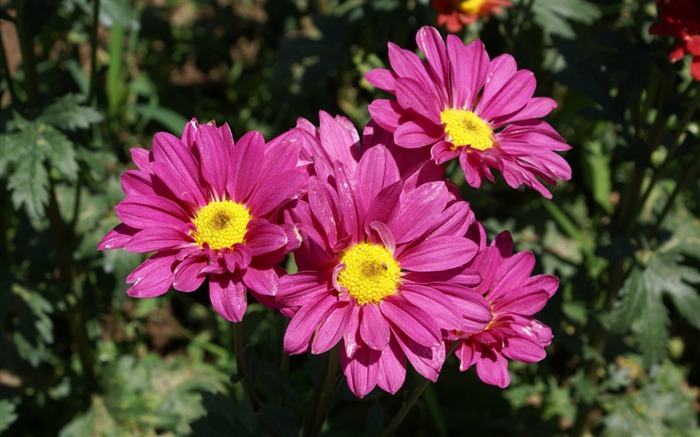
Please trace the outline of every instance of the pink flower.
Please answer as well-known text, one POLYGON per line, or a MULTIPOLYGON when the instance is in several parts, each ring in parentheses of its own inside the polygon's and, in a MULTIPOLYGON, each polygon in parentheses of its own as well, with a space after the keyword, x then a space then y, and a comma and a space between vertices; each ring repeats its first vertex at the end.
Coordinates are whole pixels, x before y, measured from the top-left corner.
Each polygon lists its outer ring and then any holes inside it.
POLYGON ((540 181, 555 184, 558 179, 567 180, 571 178, 571 169, 564 159, 554 152, 566 150, 570 148, 549 124, 538 119, 548 114, 556 105, 553 99, 533 96, 536 85, 533 73, 527 70, 518 70, 511 55, 502 55, 490 60, 481 41, 477 40, 466 46, 455 35, 449 35, 445 44, 436 29, 424 26, 417 33, 416 42, 428 61, 423 63, 414 53, 389 43, 389 59, 393 70, 375 69, 365 75, 371 84, 396 96, 396 100, 379 99, 370 104, 369 111, 378 125, 393 133, 396 145, 406 148, 430 148, 432 158, 439 164, 458 157, 468 183, 474 187, 479 187, 483 177, 494 181, 490 168, 495 168, 501 172, 509 185, 514 188, 524 185, 536 190, 546 197, 551 199, 551 194, 540 181))
POLYGON ((156 252, 129 275, 126 281, 133 284, 126 292, 133 297, 152 297, 160 295, 172 288, 186 293, 196 290, 208 275, 211 302, 217 311, 229 321, 241 321, 247 306, 246 287, 258 298, 265 300, 276 293, 279 269, 277 265, 288 252, 299 246, 300 241, 294 227, 276 222, 279 209, 299 192, 308 177, 305 173, 295 168, 298 149, 286 144, 284 153, 272 143, 267 146, 258 132, 246 133, 235 145, 228 126, 202 125, 193 120, 185 126, 181 139, 164 132, 155 135, 151 152, 144 149, 132 149, 131 153, 138 170, 128 170, 121 177, 122 187, 127 197, 114 208, 122 222, 106 235, 99 244, 98 250, 123 248, 127 251, 139 253, 156 252))
POLYGON ((467 202, 454 200, 443 181, 426 183, 406 190, 395 161, 384 146, 378 145, 365 151, 353 171, 337 160, 326 180, 314 175, 310 179, 307 199, 298 203, 291 213, 303 237, 302 245, 294 254, 300 272, 281 278, 275 301, 292 318, 285 334, 284 349, 289 354, 308 352, 321 355, 340 342, 340 361, 350 389, 360 398, 377 386, 394 394, 404 383, 407 359, 420 374, 435 381, 445 358, 442 330, 481 331, 491 318, 486 300, 466 287, 477 284, 479 277, 460 268, 472 259, 479 247, 464 235, 475 220, 467 202))
POLYGON ((507 358, 528 363, 538 362, 546 356, 545 348, 551 343, 552 337, 551 329, 531 317, 543 308, 550 297, 557 291, 558 279, 550 275, 541 275, 531 276, 535 261, 534 256, 531 252, 523 252, 512 254, 512 240, 509 233, 505 232, 497 236, 493 243, 479 253, 467 268, 479 272, 482 277, 482 282, 476 289, 477 293, 483 294, 490 304, 491 310, 491 319, 487 327, 478 333, 465 333, 451 330, 446 337, 447 342, 457 342, 455 353, 460 361, 460 370, 465 371, 475 363, 478 375, 483 382, 503 388, 510 383, 507 358))

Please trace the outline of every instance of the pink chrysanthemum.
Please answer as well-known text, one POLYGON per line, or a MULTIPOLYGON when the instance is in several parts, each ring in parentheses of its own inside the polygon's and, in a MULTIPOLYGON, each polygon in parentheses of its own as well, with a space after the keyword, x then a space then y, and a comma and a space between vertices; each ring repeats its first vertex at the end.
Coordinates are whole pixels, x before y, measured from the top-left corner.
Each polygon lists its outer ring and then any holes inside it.
POLYGON ((289 354, 308 352, 322 354, 341 341, 340 361, 350 389, 360 398, 377 386, 394 394, 404 382, 407 359, 420 374, 435 381, 445 358, 442 330, 481 331, 490 319, 490 310, 484 298, 466 287, 478 284, 479 276, 459 269, 473 258, 478 246, 464 235, 474 219, 467 203, 455 200, 441 180, 406 190, 395 161, 384 147, 378 145, 365 151, 353 172, 341 162, 335 161, 333 173, 325 180, 315 175, 309 180, 308 200, 299 202, 291 214, 303 237, 302 245, 294 254, 300 272, 280 278, 276 304, 288 309, 293 316, 285 334, 284 349, 289 354))
POLYGON ((431 0, 430 4, 437 14, 436 20, 438 25, 444 25, 449 32, 459 32, 465 26, 473 24, 481 17, 502 13, 503 9, 513 6, 510 0, 431 0))
POLYGON ((196 290, 208 275, 211 302, 217 311, 229 321, 241 321, 247 306, 246 287, 263 301, 276 292, 279 263, 288 252, 299 246, 300 238, 291 225, 275 223, 280 207, 297 195, 306 182, 307 175, 296 168, 298 149, 286 144, 284 152, 266 144, 258 132, 246 133, 235 145, 228 126, 200 125, 194 120, 187 124, 180 139, 167 133, 155 134, 152 152, 142 149, 131 149, 132 157, 139 170, 127 170, 121 177, 122 187, 127 197, 114 208, 122 222, 106 235, 99 244, 98 250, 123 248, 136 253, 156 252, 129 275, 126 281, 133 284, 126 292, 133 297, 153 297, 165 293, 171 286, 177 290, 187 292, 196 290))
POLYGON ((445 339, 450 343, 457 343, 455 353, 460 361, 460 370, 464 371, 475 364, 478 375, 483 382, 505 388, 510 382, 507 358, 528 363, 538 362, 546 356, 545 348, 551 343, 552 334, 550 329, 531 316, 541 310, 558 288, 558 279, 550 275, 541 275, 531 276, 535 261, 534 256, 531 252, 523 252, 512 254, 513 244, 509 233, 505 232, 497 236, 492 245, 482 250, 466 268, 481 273, 482 281, 475 291, 487 299, 491 308, 491 320, 485 329, 477 333, 449 332, 445 339))
POLYGON ((566 150, 570 148, 549 124, 538 119, 548 114, 556 105, 553 99, 533 96, 536 84, 533 73, 527 70, 518 70, 512 55, 502 55, 490 60, 481 41, 477 40, 466 46, 455 35, 449 35, 445 44, 435 28, 422 27, 416 37, 419 48, 425 54, 427 64, 420 60, 418 56, 393 44, 389 43, 389 58, 393 71, 376 68, 365 75, 370 84, 396 95, 396 101, 380 99, 370 103, 369 111, 376 123, 393 133, 396 145, 407 148, 430 147, 432 158, 439 164, 458 157, 468 183, 474 187, 479 187, 483 177, 494 181, 490 168, 498 169, 512 188, 525 184, 551 199, 551 194, 538 179, 551 184, 571 178, 571 169, 564 159, 554 152, 566 150))

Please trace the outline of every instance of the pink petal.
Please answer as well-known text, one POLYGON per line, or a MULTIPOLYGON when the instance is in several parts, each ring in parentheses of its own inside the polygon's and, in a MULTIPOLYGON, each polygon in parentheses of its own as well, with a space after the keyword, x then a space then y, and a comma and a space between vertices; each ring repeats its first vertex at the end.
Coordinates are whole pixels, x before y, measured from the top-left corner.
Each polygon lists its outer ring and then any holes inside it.
POLYGON ((253 219, 248 224, 248 229, 245 236, 246 240, 245 244, 249 247, 253 256, 256 256, 268 253, 284 247, 288 241, 287 234, 284 229, 280 226, 273 224, 261 219, 253 219))
POLYGON ((279 289, 279 277, 274 268, 273 267, 261 268, 257 268, 249 265, 243 274, 242 278, 245 285, 253 291, 262 295, 275 296, 279 289))
POLYGON ((482 100, 479 104, 479 116, 485 120, 491 120, 499 116, 512 113, 522 109, 532 97, 536 87, 536 81, 532 72, 528 70, 518 70, 512 77, 498 92, 490 98, 482 100))
POLYGON ((510 377, 508 371, 508 367, 507 360, 501 355, 497 353, 492 353, 487 355, 483 354, 481 358, 476 364, 477 373, 480 379, 485 383, 503 388, 507 387, 510 382, 510 377))
POLYGON ((382 315, 378 305, 371 304, 360 305, 360 312, 361 316, 359 328, 361 338, 367 346, 378 351, 384 349, 389 342, 390 336, 390 329, 389 325, 382 315))
POLYGON ((377 384, 377 364, 381 353, 366 347, 361 347, 355 353, 352 358, 348 358, 342 351, 340 355, 340 362, 350 390, 361 399, 370 392, 377 384))
POLYGON ((214 192, 220 196, 224 194, 226 189, 227 176, 231 163, 229 151, 222 139, 221 134, 216 127, 209 125, 200 125, 195 134, 195 139, 201 162, 202 174, 204 178, 211 186, 214 192))
POLYGON ((385 188, 372 200, 368 207, 365 217, 365 232, 369 234, 369 225, 375 222, 390 223, 393 217, 399 212, 400 200, 400 196, 403 185, 401 180, 385 188))
POLYGON ((202 272, 203 269, 208 266, 207 258, 204 256, 191 256, 186 258, 175 268, 173 286, 177 291, 189 292, 197 290, 208 274, 202 272))
POLYGON ((281 206, 288 201, 299 195, 302 188, 306 183, 307 179, 307 175, 300 171, 296 170, 290 170, 275 175, 275 181, 284 181, 284 183, 274 183, 272 178, 264 178, 262 182, 255 187, 247 204, 249 205, 253 214, 258 217, 263 217, 281 206))
MULTIPOLYGON (((513 57, 508 54, 503 54, 491 60, 485 80, 483 91, 479 104, 480 105, 489 100, 500 91, 502 87, 506 84, 517 71, 517 66, 513 57)), ((497 114, 501 115, 505 114, 497 114)))
POLYGON ((209 281, 209 291, 211 303, 218 313, 227 320, 233 322, 240 322, 243 318, 245 314, 247 306, 247 295, 245 286, 241 280, 232 274, 226 274, 220 275, 211 273, 209 281))
POLYGON ((372 85, 377 88, 384 90, 393 94, 395 89, 395 84, 396 74, 387 69, 381 68, 376 68, 365 73, 365 79, 372 85))
POLYGON ((185 226, 191 220, 182 208, 176 203, 166 198, 158 196, 131 196, 124 199, 114 208, 117 215, 126 225, 141 229, 153 227, 165 227, 178 230, 182 230, 185 226))
POLYGON ((311 353, 316 354, 321 354, 328 351, 336 345, 341 338, 345 330, 347 316, 352 313, 349 302, 337 301, 326 317, 319 324, 313 337, 311 344, 311 353))
POLYGON ((153 142, 153 155, 156 162, 164 164, 169 171, 162 179, 168 185, 176 181, 176 179, 180 181, 182 186, 186 187, 182 193, 175 192, 176 195, 181 194, 186 194, 188 198, 180 197, 184 200, 191 201, 198 205, 202 205, 206 204, 206 200, 202 191, 203 181, 200 175, 200 169, 198 164, 191 152, 178 138, 170 134, 164 132, 160 132, 155 134, 153 142), (176 175, 173 173, 177 171, 176 175))
POLYGON ((403 109, 409 109, 419 115, 436 125, 440 125, 440 120, 439 115, 442 109, 438 104, 437 100, 431 97, 428 89, 418 81, 411 78, 401 77, 396 80, 396 94, 397 100, 403 109))
POLYGON ((418 344, 409 336, 398 330, 392 329, 394 336, 401 349, 418 373, 434 382, 436 381, 441 367, 445 359, 445 351, 444 342, 439 345, 431 348, 418 344))
POLYGON ((132 196, 154 196, 154 191, 151 179, 152 175, 144 171, 136 170, 128 170, 123 173, 120 178, 122 190, 123 190, 127 197, 132 196))
POLYGON ((416 42, 418 47, 425 55, 428 65, 436 83, 447 85, 448 81, 448 66, 447 55, 444 43, 440 34, 434 27, 424 26, 419 29, 416 35, 416 42))
POLYGON ((133 161, 137 166, 140 170, 148 172, 150 168, 150 165, 153 160, 153 156, 152 152, 146 149, 140 148, 130 148, 130 154, 133 161))
POLYGON ((474 348, 471 342, 461 340, 455 351, 455 355, 456 355, 460 362, 460 371, 465 371, 477 362, 480 358, 480 352, 474 348))
POLYGON ((445 270, 461 266, 467 263, 475 256, 478 249, 477 244, 467 238, 448 236, 439 236, 425 240, 417 245, 402 252, 397 258, 400 263, 402 269, 417 271, 434 271, 445 270))
POLYGON ((442 338, 439 327, 433 318, 421 308, 417 307, 405 299, 397 295, 392 295, 382 300, 379 305, 382 315, 389 321, 399 330, 403 332, 414 341, 419 344, 428 347, 436 346, 440 344, 442 338))
POLYGON ((470 226, 474 223, 475 219, 473 212, 471 211, 469 203, 462 201, 456 201, 447 207, 441 215, 441 220, 438 220, 429 231, 430 236, 433 237, 445 235, 465 236, 470 226))
POLYGON ((400 124, 394 133, 394 138, 398 146, 409 148, 420 148, 430 146, 445 137, 445 132, 439 126, 427 121, 418 119, 414 121, 407 121, 400 124))
POLYGON ((181 248, 193 244, 192 239, 189 235, 181 231, 170 228, 162 227, 164 228, 151 228, 142 230, 135 234, 129 242, 123 248, 129 252, 143 253, 147 252, 181 248))
POLYGON ((231 153, 231 164, 227 178, 227 191, 234 201, 239 202, 246 200, 259 180, 260 177, 261 167, 264 162, 265 140, 259 132, 252 131, 245 134, 237 141, 231 153))
POLYGON ((377 385, 382 389, 392 394, 396 393, 404 383, 406 374, 406 361, 405 356, 397 342, 390 342, 388 347, 383 348, 378 364, 377 385))
POLYGON ((324 148, 330 156, 332 160, 331 165, 336 161, 340 161, 350 169, 354 169, 356 165, 356 161, 351 151, 355 148, 356 141, 346 127, 344 126, 324 111, 320 111, 319 116, 319 129, 320 141, 324 148))
POLYGON ((374 121, 381 127, 393 133, 398 128, 403 110, 397 101, 382 99, 376 99, 368 106, 368 110, 374 121))
POLYGON ((437 182, 426 183, 406 193, 401 202, 401 213, 395 216, 390 226, 394 231, 394 236, 397 243, 403 243, 414 240, 426 233, 429 229, 440 217, 445 209, 447 203, 451 197, 444 182, 441 181, 437 182))
POLYGON ((312 301, 315 301, 321 298, 323 294, 330 294, 330 275, 326 272, 312 270, 314 271, 303 271, 288 275, 285 275, 279 278, 279 288, 275 299, 282 304, 288 306, 302 306, 312 301))
POLYGON ((455 330, 460 328, 462 324, 462 314, 452 306, 452 299, 432 288, 417 284, 403 284, 401 290, 402 296, 413 305, 420 308, 428 314, 441 329, 450 330, 455 330))
POLYGON ((311 341, 315 333, 318 326, 321 322, 336 305, 338 299, 331 295, 327 295, 315 301, 303 306, 294 316, 290 322, 285 333, 284 340, 284 351, 289 354, 298 354, 308 351, 311 345, 311 341))
POLYGON ((400 174, 395 161, 389 152, 384 146, 378 145, 369 149, 364 153, 359 162, 355 173, 355 177, 365 205, 370 202, 384 189, 400 180, 400 174))
POLYGON ((453 35, 448 35, 447 40, 447 50, 449 58, 450 75, 452 91, 452 107, 459 109, 473 109, 473 102, 479 91, 484 84, 487 76, 489 64, 489 58, 482 42, 477 39, 465 47, 461 40, 457 37, 453 35))
POLYGON ((359 334, 360 308, 359 304, 351 306, 351 311, 346 320, 346 328, 343 337, 343 348, 344 353, 341 352, 341 358, 343 354, 351 359, 354 354, 361 346, 361 342, 359 334))
POLYGON ((172 285, 173 279, 173 266, 176 262, 174 252, 159 252, 143 262, 143 263, 127 276, 126 283, 134 283, 127 291, 127 295, 137 298, 145 298, 158 296, 167 292, 172 285))
POLYGON ((525 336, 513 337, 505 340, 505 345, 502 350, 503 354, 510 359, 528 363, 534 363, 540 361, 546 357, 546 353, 539 340, 534 334, 530 334, 530 336, 525 336))
POLYGON ((123 248, 130 242, 132 237, 140 230, 121 223, 106 234, 98 244, 97 250, 106 250, 123 248))
POLYGON ((550 113, 557 105, 556 101, 547 97, 532 97, 522 109, 516 112, 495 118, 491 124, 492 128, 496 129, 509 123, 543 117, 550 113))

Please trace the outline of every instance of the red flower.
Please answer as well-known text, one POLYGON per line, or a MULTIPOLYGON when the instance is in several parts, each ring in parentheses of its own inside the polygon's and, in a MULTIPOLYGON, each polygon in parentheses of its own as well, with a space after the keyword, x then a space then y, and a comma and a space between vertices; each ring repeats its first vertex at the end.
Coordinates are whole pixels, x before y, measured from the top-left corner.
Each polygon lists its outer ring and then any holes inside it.
POLYGON ((677 62, 686 55, 692 55, 690 70, 693 79, 700 81, 700 0, 656 0, 659 18, 649 29, 650 34, 672 36, 679 39, 669 57, 670 62, 677 62))
POLYGON ((449 32, 459 32, 464 26, 473 24, 479 17, 494 14, 501 14, 503 7, 512 7, 511 0, 431 0, 431 6, 437 13, 437 24, 441 26, 444 25, 449 32))

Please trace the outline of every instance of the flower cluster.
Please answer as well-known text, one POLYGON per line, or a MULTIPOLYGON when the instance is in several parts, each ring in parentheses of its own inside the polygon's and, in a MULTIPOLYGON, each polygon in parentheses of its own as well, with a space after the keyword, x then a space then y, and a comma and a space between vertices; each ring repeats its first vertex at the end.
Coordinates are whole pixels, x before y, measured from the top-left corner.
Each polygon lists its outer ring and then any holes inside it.
POLYGON ((650 34, 672 36, 678 40, 673 50, 669 55, 669 61, 677 62, 687 55, 691 55, 690 73, 694 79, 700 81, 700 3, 696 0, 657 0, 658 20, 652 24, 649 30, 650 34))
POLYGON ((513 253, 511 237, 503 232, 488 246, 485 231, 454 184, 443 178, 443 163, 457 157, 471 186, 478 187, 483 177, 494 180, 490 168, 497 168, 511 187, 524 185, 552 197, 539 179, 550 184, 570 177, 570 168, 556 152, 569 148, 549 124, 539 119, 555 108, 553 99, 533 97, 535 81, 530 71, 518 70, 512 57, 504 55, 491 60, 479 40, 467 46, 450 36, 446 45, 434 28, 424 27, 417 33, 417 42, 427 61, 390 43, 389 54, 392 70, 378 69, 366 74, 370 83, 395 95, 397 100, 375 100, 369 107, 372 118, 360 135, 348 119, 320 111, 318 127, 303 118, 292 129, 266 144, 259 132, 250 132, 235 142, 227 125, 188 123, 180 138, 164 133, 155 135, 152 151, 132 149, 132 157, 138 169, 124 172, 121 183, 126 196, 115 209, 122 222, 104 237, 98 248, 153 254, 127 277, 130 297, 154 297, 171 289, 193 292, 207 280, 212 305, 226 319, 236 323, 244 317, 248 294, 291 319, 284 337, 284 352, 322 354, 336 347, 349 389, 361 398, 377 386, 393 394, 403 385, 408 364, 425 377, 435 382, 448 353, 454 351, 464 371, 474 364, 482 381, 502 387, 508 385, 507 358, 531 363, 543 359, 552 331, 533 318, 557 289, 558 279, 549 275, 532 275, 535 259, 531 252, 513 253), (289 274, 279 264, 292 252, 299 271, 289 274))

